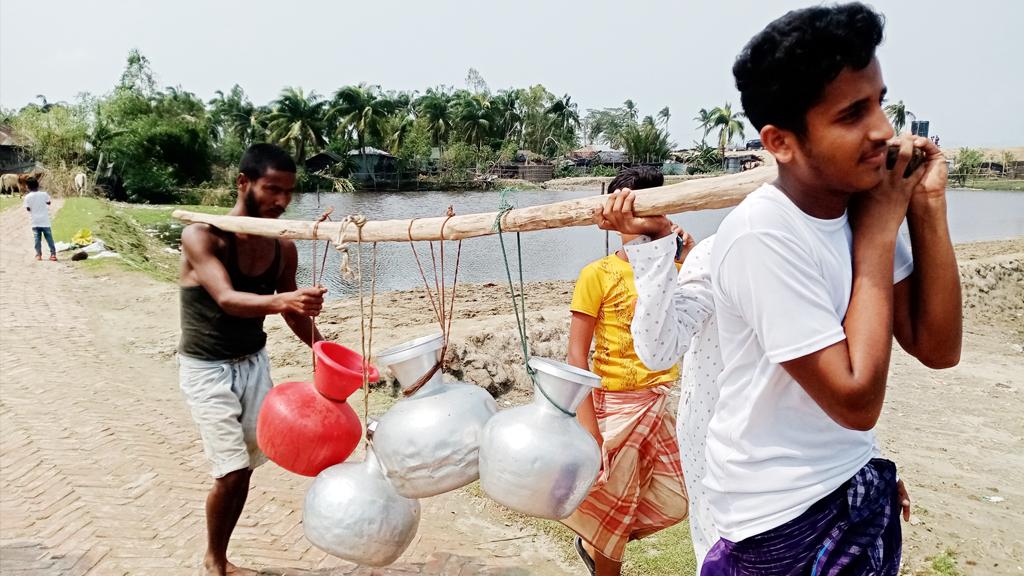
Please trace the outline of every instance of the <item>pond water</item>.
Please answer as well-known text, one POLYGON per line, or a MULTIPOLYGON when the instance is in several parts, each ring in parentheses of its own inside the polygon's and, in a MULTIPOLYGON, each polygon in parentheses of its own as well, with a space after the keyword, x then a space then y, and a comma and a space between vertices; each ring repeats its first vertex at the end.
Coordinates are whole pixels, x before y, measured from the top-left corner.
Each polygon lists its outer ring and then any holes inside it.
MULTIPOLYGON (((313 220, 332 205, 336 220, 348 214, 363 214, 375 219, 388 219, 441 216, 451 204, 459 214, 496 211, 500 203, 500 193, 495 191, 460 192, 371 192, 315 194, 297 194, 283 219, 313 220)), ((532 232, 521 235, 524 281, 573 280, 584 265, 605 255, 605 232, 591 226, 532 232)), ((1024 192, 982 191, 951 189, 948 193, 948 216, 953 241, 957 243, 1010 238, 1024 236, 1024 192)), ((490 236, 463 242, 459 275, 459 282, 508 282, 498 237, 490 236)), ((418 288, 423 285, 408 243, 379 243, 378 247, 377 286, 380 291, 418 288)), ((731 208, 673 215, 671 219, 700 240, 714 233, 731 208)), ((508 199, 518 207, 556 202, 598 194, 596 190, 578 191, 539 190, 506 192, 508 199)), ((340 258, 333 246, 328 252, 324 282, 332 299, 356 293, 355 283, 343 280, 339 274, 340 258)), ((309 241, 298 241, 299 267, 297 279, 300 286, 310 284, 312 249, 309 241)), ((515 234, 506 234, 506 246, 514 278, 516 274, 515 234)), ((416 247, 429 275, 429 246, 419 241, 416 247)), ((161 230, 165 241, 174 243, 181 230, 161 230)), ((455 242, 448 242, 446 260, 451 265, 454 261, 455 242)), ((621 243, 613 233, 609 240, 610 250, 616 250, 621 243)), ((364 249, 364 263, 369 262, 370 250, 368 245, 364 249)), ((322 255, 324 242, 317 244, 322 255)))

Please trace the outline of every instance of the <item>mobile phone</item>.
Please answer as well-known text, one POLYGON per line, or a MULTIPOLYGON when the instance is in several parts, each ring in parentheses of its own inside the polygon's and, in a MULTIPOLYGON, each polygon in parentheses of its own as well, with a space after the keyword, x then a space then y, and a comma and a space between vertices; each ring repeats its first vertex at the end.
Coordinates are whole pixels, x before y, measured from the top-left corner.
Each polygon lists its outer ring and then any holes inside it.
MULTIPOLYGON (((925 154, 923 150, 914 147, 912 157, 909 162, 903 175, 904 179, 908 177, 924 162, 925 154)), ((894 168, 900 149, 900 145, 889 145, 886 157, 886 166, 890 171, 894 168)))
POLYGON ((685 242, 682 236, 676 233, 676 250, 674 259, 677 263, 682 257, 685 245, 685 242))

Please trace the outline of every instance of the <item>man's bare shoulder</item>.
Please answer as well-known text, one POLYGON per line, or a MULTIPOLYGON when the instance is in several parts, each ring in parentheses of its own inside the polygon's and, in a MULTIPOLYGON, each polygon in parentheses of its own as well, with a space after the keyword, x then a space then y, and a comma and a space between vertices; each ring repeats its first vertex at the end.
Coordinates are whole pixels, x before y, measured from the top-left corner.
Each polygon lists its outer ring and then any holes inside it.
POLYGON ((182 230, 181 241, 183 251, 187 256, 190 252, 194 254, 201 253, 214 253, 220 249, 224 243, 223 232, 213 226, 203 223, 194 223, 188 225, 182 230))

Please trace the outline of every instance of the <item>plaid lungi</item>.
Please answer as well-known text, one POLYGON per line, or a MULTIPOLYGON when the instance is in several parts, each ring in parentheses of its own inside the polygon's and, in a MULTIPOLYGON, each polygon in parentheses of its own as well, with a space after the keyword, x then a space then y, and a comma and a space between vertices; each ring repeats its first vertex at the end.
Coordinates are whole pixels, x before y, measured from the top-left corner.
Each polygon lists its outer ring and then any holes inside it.
POLYGON ((701 570, 701 576, 833 576, 843 575, 872 576, 895 576, 899 573, 902 540, 899 517, 901 506, 897 485, 896 468, 892 462, 882 459, 873 459, 840 488, 814 504, 802 515, 778 527, 738 542, 721 539, 710 549, 701 570))
POLYGON ((680 522, 688 516, 688 502, 675 430, 675 418, 667 408, 669 386, 662 385, 642 390, 608 392, 598 389, 593 392, 594 407, 604 442, 602 449, 602 471, 590 493, 577 510, 562 522, 608 558, 621 562, 628 541, 642 538, 680 522))

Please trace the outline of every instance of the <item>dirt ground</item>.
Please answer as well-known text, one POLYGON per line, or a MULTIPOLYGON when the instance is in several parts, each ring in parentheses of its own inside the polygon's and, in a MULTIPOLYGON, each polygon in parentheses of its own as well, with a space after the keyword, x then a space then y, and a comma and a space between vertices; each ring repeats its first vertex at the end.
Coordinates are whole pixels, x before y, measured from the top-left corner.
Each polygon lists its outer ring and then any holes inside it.
MULTIPOLYGON (((49 457, 46 477, 72 487, 107 483, 142 492, 136 476, 154 466, 145 478, 146 487, 162 482, 187 487, 189 499, 175 505, 186 506, 193 531, 201 531, 199 502, 206 480, 201 450, 177 389, 174 356, 178 335, 177 288, 111 267, 86 272, 69 263, 30 262, 20 210, 2 213, 2 366, 3 468, 0 504, 0 546, 9 560, 34 545, 32 557, 60 559, 61 502, 70 502, 62 492, 39 504, 39 480, 24 477, 32 461, 49 457), (172 473, 153 464, 167 447, 146 447, 146 438, 155 436, 176 449, 174 471, 187 479, 167 478, 172 473), (94 423, 80 430, 69 424, 59 428, 69 451, 51 455, 50 423, 68 419, 94 423), (131 442, 90 442, 89 437, 123 430, 131 422, 131 442), (64 398, 83 401, 68 414, 57 407, 64 398), (94 400, 109 393, 125 401, 110 403, 94 400), (71 454, 84 464, 61 464, 71 454), (153 408, 160 421, 142 417, 153 408), (82 469, 99 476, 80 479, 82 469)), ((904 529, 905 564, 912 572, 924 567, 931 556, 951 549, 967 574, 1024 574, 1024 239, 958 246, 965 305, 965 341, 961 365, 946 371, 929 371, 898 350, 894 357, 886 405, 879 431, 885 453, 899 465, 914 502, 915 519, 904 529)), ((409 572, 421 569, 447 551, 482 570, 521 565, 531 574, 578 573, 581 566, 559 564, 540 537, 523 533, 457 492, 444 497, 424 512, 421 541, 406 565, 409 572), (445 522, 442 513, 461 520, 456 526, 445 522)), ((487 387, 504 407, 520 404, 530 396, 506 285, 459 285, 453 324, 452 376, 487 387)), ((300 510, 302 483, 272 466, 259 470, 253 485, 273 486, 253 496, 259 504, 244 523, 237 557, 257 566, 298 566, 312 574, 332 574, 330 559, 316 554, 293 525, 262 530, 273 516, 300 510), (293 556, 268 558, 266 550, 281 548, 293 556)), ((146 524, 160 520, 144 511, 125 515, 125 523, 88 524, 89 514, 111 513, 111 506, 132 504, 118 500, 105 501, 83 488, 82 509, 70 514, 82 525, 81 547, 71 550, 92 567, 112 561, 110 573, 145 573, 132 568, 140 553, 115 557, 115 544, 103 541, 135 530, 156 532, 139 550, 165 545, 172 567, 196 560, 201 543, 191 534, 173 545, 160 539, 171 537, 146 524)), ((572 283, 546 282, 526 286, 529 334, 534 355, 564 359, 572 283)), ((376 295, 373 351, 438 329, 423 290, 376 295)), ((279 317, 267 320, 275 382, 309 377, 310 352, 295 340, 279 317)), ((318 325, 329 339, 359 350, 359 301, 350 299, 330 302, 318 325)), ((385 385, 370 394, 377 411, 392 401, 393 391, 385 385)), ((146 506, 166 505, 156 490, 146 506)))

